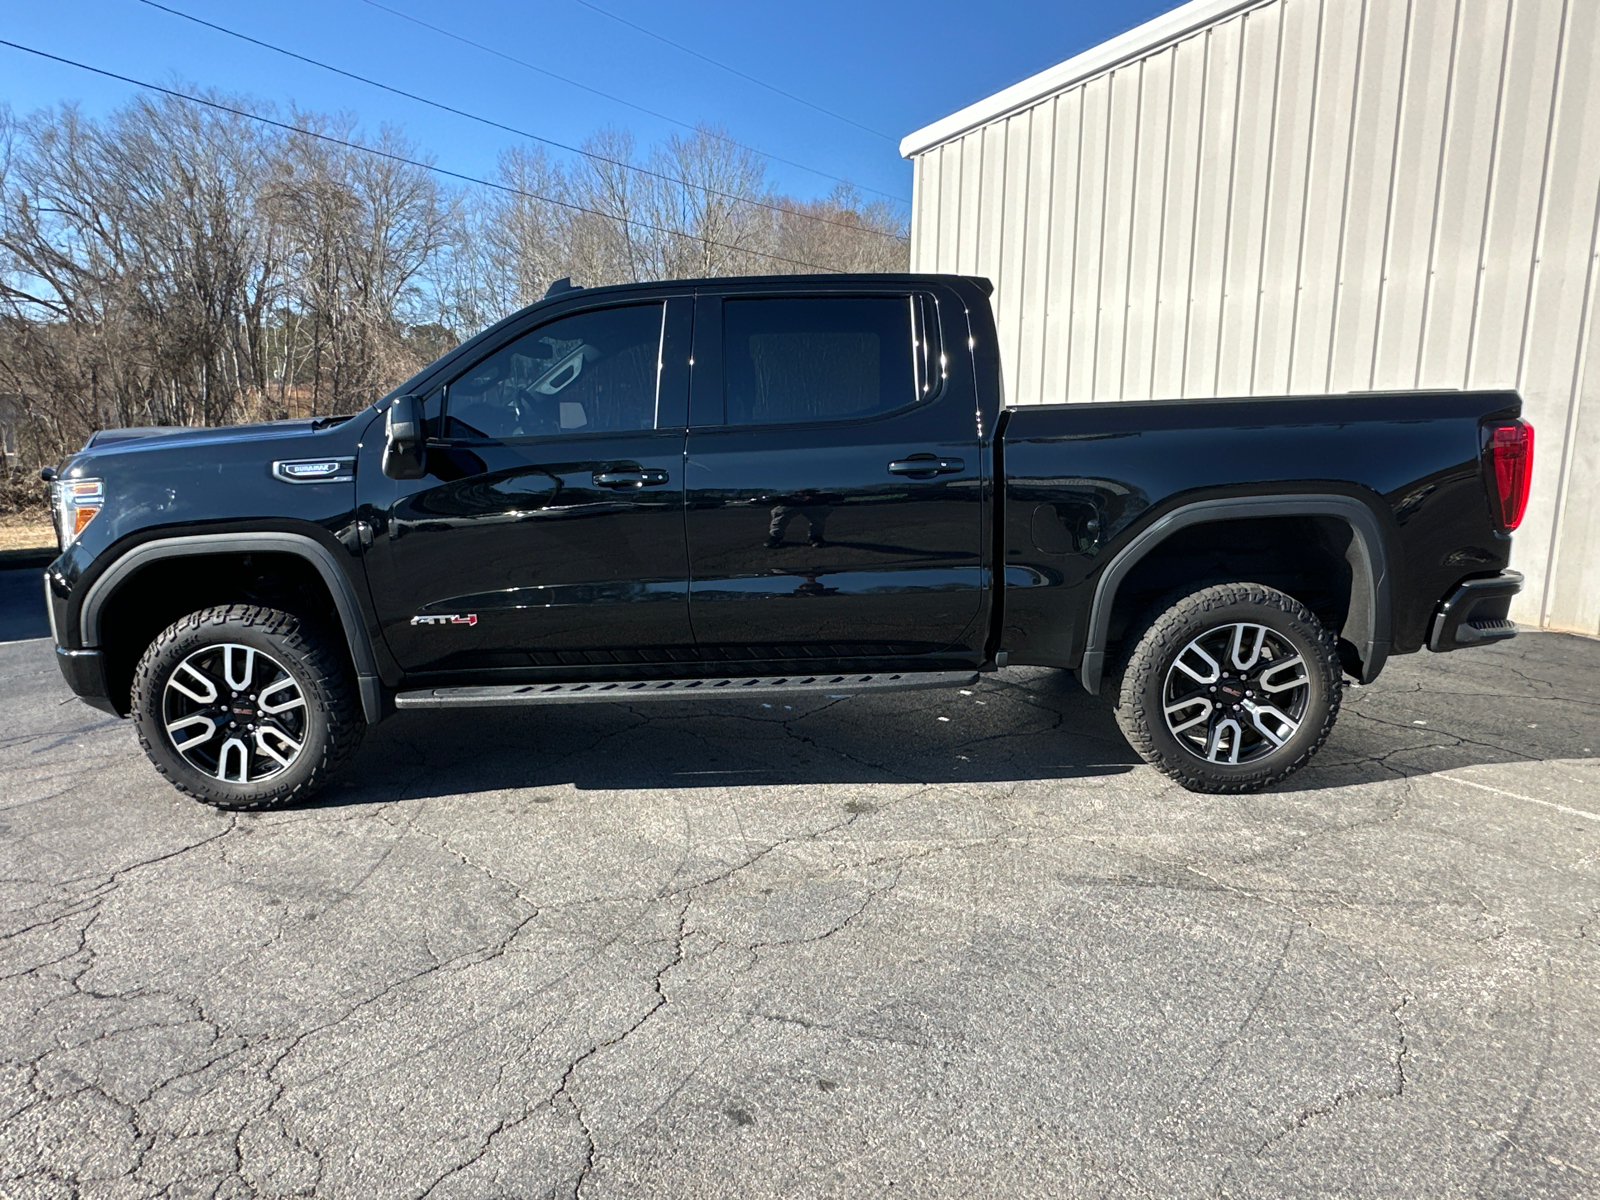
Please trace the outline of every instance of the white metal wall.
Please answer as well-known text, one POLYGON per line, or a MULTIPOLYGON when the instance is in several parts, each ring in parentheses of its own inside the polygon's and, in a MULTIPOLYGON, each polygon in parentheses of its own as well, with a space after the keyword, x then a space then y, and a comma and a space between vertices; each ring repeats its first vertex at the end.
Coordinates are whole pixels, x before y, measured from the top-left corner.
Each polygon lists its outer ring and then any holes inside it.
POLYGON ((1537 432, 1535 485, 1528 515, 1517 536, 1514 564, 1528 576, 1517 619, 1600 634, 1600 335, 1595 315, 1600 213, 1600 0, 1270 0, 915 155, 912 267, 992 277, 1010 402, 1516 386, 1537 432))

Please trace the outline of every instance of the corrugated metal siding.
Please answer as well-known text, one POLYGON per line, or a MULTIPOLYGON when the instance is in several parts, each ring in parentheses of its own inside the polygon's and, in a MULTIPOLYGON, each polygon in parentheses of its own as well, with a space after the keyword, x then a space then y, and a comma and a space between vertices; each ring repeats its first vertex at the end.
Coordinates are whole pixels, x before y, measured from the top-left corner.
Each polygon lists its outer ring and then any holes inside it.
POLYGON ((1600 634, 1600 324, 1595 317, 1600 249, 1600 4, 1593 0, 1270 0, 916 156, 913 268, 991 276, 1011 403, 1443 387, 1518 387, 1539 433, 1534 496, 1515 551, 1529 584, 1514 616, 1553 627, 1600 634))

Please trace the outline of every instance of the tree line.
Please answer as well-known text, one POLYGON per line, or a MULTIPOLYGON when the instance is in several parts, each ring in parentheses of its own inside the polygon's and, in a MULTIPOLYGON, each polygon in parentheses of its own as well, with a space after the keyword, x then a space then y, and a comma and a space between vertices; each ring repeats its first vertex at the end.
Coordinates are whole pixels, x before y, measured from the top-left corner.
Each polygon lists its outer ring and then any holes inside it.
POLYGON ((905 221, 892 206, 841 187, 825 200, 798 200, 775 191, 761 157, 708 127, 643 150, 623 131, 598 132, 571 163, 521 145, 505 150, 488 185, 453 184, 394 126, 364 135, 353 118, 296 110, 283 114, 235 97, 196 93, 198 103, 172 97, 140 97, 99 121, 68 105, 20 117, 0 108, 0 411, 12 443, 3 450, 4 508, 37 500, 36 469, 75 449, 96 429, 142 425, 204 425, 357 411, 465 337, 536 299, 561 276, 590 286, 665 278, 807 271, 905 270, 908 259, 905 221))

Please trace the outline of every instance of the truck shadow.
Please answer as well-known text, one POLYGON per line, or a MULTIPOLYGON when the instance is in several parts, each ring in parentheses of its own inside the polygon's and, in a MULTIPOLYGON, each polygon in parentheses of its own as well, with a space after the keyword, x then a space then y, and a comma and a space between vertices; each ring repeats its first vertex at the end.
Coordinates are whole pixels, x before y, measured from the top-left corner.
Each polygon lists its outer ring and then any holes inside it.
MULTIPOLYGON (((1069 672, 1026 668, 1004 671, 965 691, 907 692, 766 706, 757 703, 592 705, 403 713, 373 730, 343 786, 332 788, 322 803, 341 804, 568 785, 583 791, 864 784, 978 784, 1119 777, 1141 767, 1105 702, 1084 693, 1069 672)), ((1600 643, 1548 633, 1469 655, 1419 655, 1395 660, 1379 686, 1348 690, 1339 724, 1314 763, 1280 787, 1288 792, 1388 781, 1484 763, 1592 757, 1600 742, 1600 643)))
MULTIPOLYGON (((800 785, 993 782, 1125 774, 1139 764, 1106 707, 1083 692, 1066 672, 1036 672, 1033 678, 988 680, 963 694, 953 691, 904 692, 838 699, 804 697, 768 706, 758 702, 609 704, 402 713, 372 730, 347 779, 360 789, 388 793, 399 783, 406 797, 571 784, 582 791, 800 785)), ((328 801, 348 803, 370 798, 335 787, 328 801)))

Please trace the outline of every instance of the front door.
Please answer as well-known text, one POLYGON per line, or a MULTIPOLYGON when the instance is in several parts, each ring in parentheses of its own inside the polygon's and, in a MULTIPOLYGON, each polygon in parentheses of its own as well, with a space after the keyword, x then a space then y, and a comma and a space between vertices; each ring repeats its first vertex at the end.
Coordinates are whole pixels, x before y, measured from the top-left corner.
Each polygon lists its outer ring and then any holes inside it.
POLYGON ((909 659, 947 651, 968 659, 981 650, 980 616, 985 589, 982 463, 970 372, 949 372, 942 349, 938 293, 785 296, 768 292, 702 294, 697 301, 693 392, 686 472, 686 518, 692 579, 690 611, 701 656, 726 661, 909 659))
POLYGON ((503 344, 445 385, 437 400, 443 415, 428 443, 426 478, 404 481, 363 477, 364 501, 384 514, 368 563, 386 640, 407 672, 566 670, 672 660, 692 653, 682 512, 682 465, 690 299, 566 311, 503 344))

